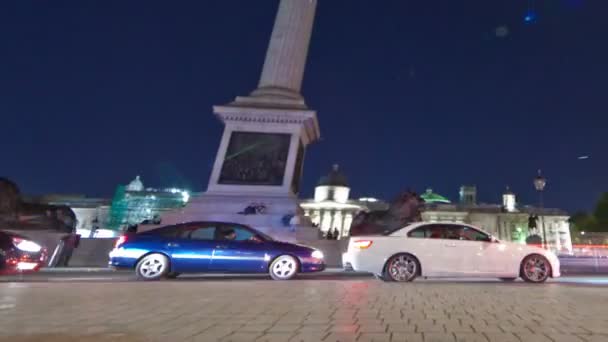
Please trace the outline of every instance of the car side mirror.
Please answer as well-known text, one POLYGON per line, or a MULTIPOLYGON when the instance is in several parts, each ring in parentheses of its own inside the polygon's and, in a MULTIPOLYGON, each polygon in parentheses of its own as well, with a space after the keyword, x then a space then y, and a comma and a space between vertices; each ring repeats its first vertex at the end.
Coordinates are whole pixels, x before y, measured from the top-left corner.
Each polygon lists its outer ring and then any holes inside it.
POLYGON ((491 236, 491 242, 494 243, 499 243, 500 241, 496 238, 493 236, 491 236))

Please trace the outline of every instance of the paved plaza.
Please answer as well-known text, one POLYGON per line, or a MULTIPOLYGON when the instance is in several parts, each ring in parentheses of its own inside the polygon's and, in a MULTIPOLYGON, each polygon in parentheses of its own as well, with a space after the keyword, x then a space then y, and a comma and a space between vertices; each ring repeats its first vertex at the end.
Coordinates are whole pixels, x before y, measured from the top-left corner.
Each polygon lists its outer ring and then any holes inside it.
POLYGON ((384 283, 371 278, 319 279, 311 278, 282 282, 259 279, 219 278, 150 282, 59 281, 55 282, 0 282, 0 340, 5 341, 406 341, 423 342, 532 341, 608 341, 608 288, 601 286, 587 286, 553 283, 537 286, 522 283, 433 281, 420 280, 407 284, 384 283))

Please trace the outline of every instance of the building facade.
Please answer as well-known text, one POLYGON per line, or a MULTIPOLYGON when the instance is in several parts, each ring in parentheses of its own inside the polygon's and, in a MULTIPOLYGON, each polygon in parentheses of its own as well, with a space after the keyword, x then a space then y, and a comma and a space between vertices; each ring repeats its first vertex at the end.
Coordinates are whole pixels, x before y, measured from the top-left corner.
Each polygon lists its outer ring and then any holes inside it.
MULTIPOLYGON (((462 186, 459 193, 458 202, 453 202, 446 197, 433 192, 432 189, 427 189, 421 196, 425 201, 421 219, 427 222, 460 222, 477 226, 501 240, 525 243, 527 238, 532 235, 543 236, 543 225, 548 247, 557 252, 572 252, 572 240, 570 234, 569 215, 562 210, 550 208, 540 208, 518 204, 515 192, 507 188, 502 195, 502 203, 492 204, 478 203, 476 186, 462 186)), ((330 173, 320 179, 315 189, 314 198, 302 202, 301 206, 314 224, 318 226, 322 235, 326 235, 329 230, 337 229, 339 238, 348 237, 353 217, 360 211, 388 210, 388 203, 374 198, 361 198, 357 200, 350 200, 350 189, 347 179, 335 164, 330 173)))
POLYGON ((85 238, 91 236, 93 230, 97 230, 103 235, 103 229, 105 224, 109 218, 111 200, 103 198, 91 198, 84 195, 76 194, 49 194, 41 196, 31 196, 26 199, 33 203, 38 203, 59 206, 66 206, 73 210, 76 217, 76 232, 85 238))
MULTIPOLYGON (((422 216, 424 221, 431 222, 459 222, 471 224, 479 227, 492 234, 500 240, 513 241, 525 243, 527 237, 531 235, 543 236, 543 224, 546 237, 547 244, 551 250, 559 252, 572 252, 572 242, 570 234, 569 215, 562 210, 549 208, 540 209, 535 207, 519 205, 516 200, 516 195, 507 188, 502 197, 502 204, 485 204, 477 203, 476 188, 468 186, 462 186, 460 193, 460 201, 452 204, 449 200, 436 201, 425 199, 426 203, 422 216), (530 224, 532 219, 535 224, 530 224), (536 228, 530 227, 536 225, 536 228)), ((438 196, 446 200, 445 197, 434 194, 428 189, 425 197, 429 198, 438 196)))
POLYGON ((346 177, 340 170, 338 165, 334 165, 329 174, 321 178, 315 188, 314 194, 314 198, 302 201, 300 205, 303 209, 306 216, 310 217, 313 224, 319 228, 322 235, 326 235, 329 230, 338 232, 338 238, 348 237, 350 228, 353 218, 359 211, 380 210, 385 210, 389 206, 384 202, 371 197, 366 197, 355 200, 350 200, 350 188, 346 177))

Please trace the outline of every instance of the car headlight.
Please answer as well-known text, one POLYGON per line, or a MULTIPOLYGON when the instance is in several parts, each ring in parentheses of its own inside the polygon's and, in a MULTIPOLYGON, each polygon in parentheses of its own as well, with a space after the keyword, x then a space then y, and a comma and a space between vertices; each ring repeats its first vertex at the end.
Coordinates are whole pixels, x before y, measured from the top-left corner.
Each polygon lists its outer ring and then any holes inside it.
POLYGON ((313 257, 311 258, 319 259, 323 259, 324 257, 324 256, 322 252, 318 250, 314 250, 316 251, 313 251, 311 255, 313 257))
POLYGON ((27 252, 31 252, 36 253, 41 251, 42 247, 36 243, 32 241, 26 240, 19 238, 13 238, 13 245, 18 249, 27 252))

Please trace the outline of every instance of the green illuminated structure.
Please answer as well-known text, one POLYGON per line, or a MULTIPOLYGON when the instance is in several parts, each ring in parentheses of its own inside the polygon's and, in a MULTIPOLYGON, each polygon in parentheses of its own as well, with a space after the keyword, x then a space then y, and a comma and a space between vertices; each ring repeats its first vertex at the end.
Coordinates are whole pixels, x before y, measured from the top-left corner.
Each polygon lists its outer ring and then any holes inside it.
POLYGON ((140 224, 145 221, 155 221, 162 216, 162 213, 166 211, 184 207, 189 200, 190 194, 187 190, 174 188, 164 189, 154 189, 150 188, 144 189, 138 177, 127 186, 122 185, 118 186, 113 197, 107 227, 112 230, 121 230, 130 225, 140 224))
POLYGON ((452 202, 451 201, 445 197, 435 193, 434 194, 431 188, 427 189, 425 193, 419 196, 427 203, 444 203, 448 204, 452 202))

